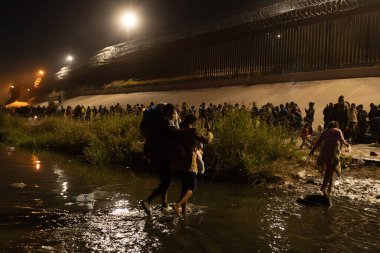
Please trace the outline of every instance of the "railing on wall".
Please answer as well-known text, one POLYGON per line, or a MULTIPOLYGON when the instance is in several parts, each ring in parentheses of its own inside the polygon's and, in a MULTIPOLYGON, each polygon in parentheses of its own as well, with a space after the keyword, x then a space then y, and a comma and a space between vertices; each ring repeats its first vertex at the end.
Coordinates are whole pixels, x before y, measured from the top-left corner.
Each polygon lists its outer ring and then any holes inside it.
POLYGON ((255 73, 305 71, 354 66, 372 65, 380 62, 380 10, 345 17, 341 17, 316 23, 290 27, 279 30, 258 34, 253 34, 247 37, 230 41, 225 41, 204 47, 190 49, 175 55, 167 55, 166 66, 176 75, 189 75, 212 76, 255 73))
MULTIPOLYGON (((69 78, 70 83, 91 84, 103 84, 116 80, 174 78, 178 77, 205 78, 245 75, 255 76, 270 73, 279 73, 344 68, 356 66, 372 66, 380 63, 380 5, 373 5, 377 8, 368 8, 363 11, 353 12, 348 15, 332 15, 317 19, 311 19, 307 22, 297 22, 297 17, 307 19, 303 12, 313 16, 331 10, 338 12, 343 8, 349 8, 361 6, 364 0, 289 0, 287 1, 273 1, 272 5, 265 5, 260 11, 267 11, 268 19, 255 22, 235 28, 231 28, 198 37, 184 39, 151 47, 131 53, 124 58, 105 65, 80 69, 69 78), (287 12, 288 17, 293 16, 293 22, 284 22, 279 25, 275 24, 253 28, 254 24, 269 24, 271 13, 269 7, 275 4, 291 4, 298 13, 287 12), (309 11, 319 5, 320 10, 309 11), (320 5, 333 6, 323 9, 320 5)), ((367 4, 373 0, 366 0, 367 4)))

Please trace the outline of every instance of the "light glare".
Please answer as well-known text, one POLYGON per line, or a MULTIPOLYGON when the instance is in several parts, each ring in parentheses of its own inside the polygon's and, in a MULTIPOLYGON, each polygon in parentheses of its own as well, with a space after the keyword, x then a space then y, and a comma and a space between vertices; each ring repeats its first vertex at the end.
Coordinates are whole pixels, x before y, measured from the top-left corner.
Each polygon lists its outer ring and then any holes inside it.
POLYGON ((138 18, 136 14, 132 12, 127 12, 121 16, 121 21, 122 25, 126 28, 135 28, 138 24, 138 18))

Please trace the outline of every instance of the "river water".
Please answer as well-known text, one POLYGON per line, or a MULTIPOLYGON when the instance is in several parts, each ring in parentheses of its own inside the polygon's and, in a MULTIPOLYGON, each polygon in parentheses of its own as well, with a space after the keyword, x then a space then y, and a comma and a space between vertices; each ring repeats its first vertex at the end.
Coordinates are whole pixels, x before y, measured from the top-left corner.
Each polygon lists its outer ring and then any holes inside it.
MULTIPOLYGON (((334 197, 332 208, 306 207, 294 204, 298 194, 294 193, 266 191, 242 184, 233 184, 200 182, 196 195, 190 201, 191 212, 186 219, 176 217, 171 213, 166 213, 154 206, 153 219, 147 219, 138 202, 148 195, 158 182, 156 178, 150 174, 136 171, 120 166, 111 166, 107 168, 96 168, 80 164, 71 158, 47 153, 33 153, 4 148, 0 150, 0 188, 2 195, 0 199, 0 252, 380 252, 380 228, 379 205, 355 201, 342 197, 334 197), (73 202, 73 197, 84 193, 94 193, 95 199, 94 203, 73 202)), ((176 200, 181 186, 175 177, 168 196, 171 202, 176 200)))

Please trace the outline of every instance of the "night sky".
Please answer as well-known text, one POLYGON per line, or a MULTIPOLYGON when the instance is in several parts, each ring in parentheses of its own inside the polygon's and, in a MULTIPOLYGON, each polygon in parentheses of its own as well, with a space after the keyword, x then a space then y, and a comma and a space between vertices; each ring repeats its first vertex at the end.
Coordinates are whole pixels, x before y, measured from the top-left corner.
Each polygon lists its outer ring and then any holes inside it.
POLYGON ((71 54, 77 59, 85 59, 92 55, 98 50, 111 45, 125 41, 132 37, 145 36, 151 36, 174 33, 182 28, 209 22, 214 19, 222 18, 232 11, 244 7, 247 3, 258 2, 251 0, 242 0, 238 1, 224 0, 144 0, 136 1, 116 0, 9 0, 1 2, 0 19, 1 46, 0 51, 0 85, 5 86, 12 82, 29 83, 34 81, 37 70, 41 68, 45 70, 47 74, 53 74, 65 65, 65 56, 71 54), (122 29, 118 21, 119 14, 126 9, 132 9, 138 12, 142 20, 141 27, 132 32, 127 32, 122 29))

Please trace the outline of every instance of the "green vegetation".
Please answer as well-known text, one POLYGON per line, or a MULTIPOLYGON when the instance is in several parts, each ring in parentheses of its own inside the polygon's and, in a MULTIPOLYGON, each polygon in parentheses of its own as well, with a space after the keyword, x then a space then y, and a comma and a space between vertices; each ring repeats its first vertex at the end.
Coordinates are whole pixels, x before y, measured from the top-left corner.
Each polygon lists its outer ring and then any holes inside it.
POLYGON ((291 140, 289 131, 282 127, 272 127, 265 124, 260 124, 258 120, 252 120, 250 116, 247 112, 235 112, 227 117, 216 120, 213 132, 216 138, 214 142, 210 145, 206 146, 205 155, 211 162, 213 168, 219 176, 230 178, 246 178, 250 176, 254 173, 259 172, 270 167, 274 161, 281 159, 289 159, 296 156, 296 152, 295 144, 290 141, 291 140))
MULTIPOLYGON (((86 122, 71 120, 59 117, 46 118, 39 121, 30 121, 24 118, 12 117, 5 114, 0 114, 0 139, 5 142, 22 147, 33 149, 47 149, 57 151, 61 151, 78 156, 89 163, 97 165, 113 162, 131 162, 133 154, 143 153, 143 139, 139 130, 140 117, 132 115, 108 117, 94 121, 86 122)), ((260 124, 257 120, 252 120, 249 114, 245 112, 236 112, 224 117, 218 117, 215 121, 213 128, 215 139, 213 143, 205 147, 204 161, 211 166, 213 176, 237 179, 244 179, 255 173, 269 168, 273 162, 283 159, 289 159, 296 156, 295 146, 290 140, 290 133, 282 127, 273 127, 260 124)))
POLYGON ((5 115, 1 115, 3 124, 0 127, 0 136, 3 136, 3 141, 18 146, 33 149, 38 149, 40 148, 66 152, 73 155, 80 156, 89 163, 98 165, 113 162, 130 162, 131 154, 135 152, 141 152, 143 147, 143 140, 139 132, 139 123, 141 118, 135 116, 113 117, 108 117, 90 122, 84 122, 55 117, 44 119, 40 121, 29 121, 24 118, 12 117, 5 115))

